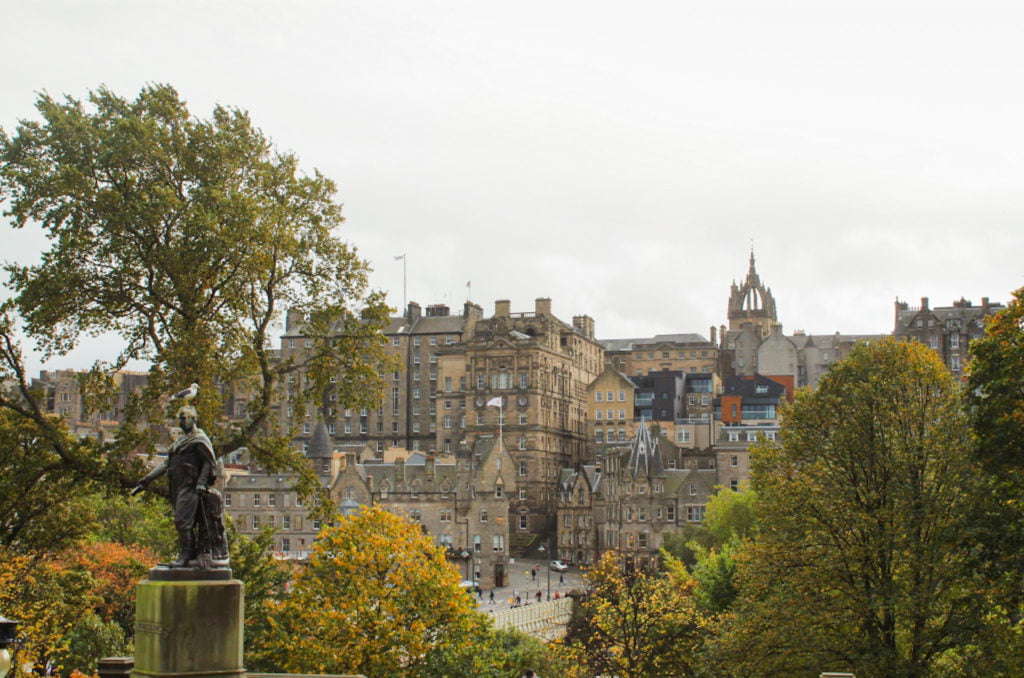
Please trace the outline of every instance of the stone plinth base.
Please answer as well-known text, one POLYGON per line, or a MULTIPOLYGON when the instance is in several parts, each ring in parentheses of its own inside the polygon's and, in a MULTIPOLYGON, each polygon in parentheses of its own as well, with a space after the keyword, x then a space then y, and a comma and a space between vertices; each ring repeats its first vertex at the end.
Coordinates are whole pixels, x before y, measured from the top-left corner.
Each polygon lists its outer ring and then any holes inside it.
POLYGON ((243 646, 244 586, 239 580, 208 580, 162 581, 142 580, 137 586, 134 678, 243 678, 245 674, 242 662, 243 646))

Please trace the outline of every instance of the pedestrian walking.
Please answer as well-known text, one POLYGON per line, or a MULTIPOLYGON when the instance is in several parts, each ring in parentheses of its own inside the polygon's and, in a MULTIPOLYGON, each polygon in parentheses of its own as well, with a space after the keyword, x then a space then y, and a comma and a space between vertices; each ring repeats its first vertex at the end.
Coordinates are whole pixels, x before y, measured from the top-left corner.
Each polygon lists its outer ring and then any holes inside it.
POLYGON ((559 585, 564 585, 564 578, 563 574, 559 574, 559 585))
POLYGON ((495 598, 494 594, 494 590, 492 589, 489 594, 489 603, 490 605, 494 605, 495 598))
POLYGON ((536 593, 536 599, 538 603, 540 603, 542 598, 542 594, 540 590, 539 589, 536 593))

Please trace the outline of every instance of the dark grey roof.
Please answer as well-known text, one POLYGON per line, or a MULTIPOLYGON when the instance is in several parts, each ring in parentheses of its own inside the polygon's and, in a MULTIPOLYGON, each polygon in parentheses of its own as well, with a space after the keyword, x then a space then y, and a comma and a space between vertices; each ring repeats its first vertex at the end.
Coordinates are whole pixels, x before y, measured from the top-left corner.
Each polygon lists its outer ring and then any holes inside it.
POLYGON ((306 456, 312 458, 331 458, 333 455, 333 448, 326 424, 321 420, 316 423, 306 456))
POLYGON ((663 476, 665 471, 662 461, 657 439, 652 439, 646 422, 642 421, 632 442, 628 466, 632 473, 633 477, 642 477, 663 476))

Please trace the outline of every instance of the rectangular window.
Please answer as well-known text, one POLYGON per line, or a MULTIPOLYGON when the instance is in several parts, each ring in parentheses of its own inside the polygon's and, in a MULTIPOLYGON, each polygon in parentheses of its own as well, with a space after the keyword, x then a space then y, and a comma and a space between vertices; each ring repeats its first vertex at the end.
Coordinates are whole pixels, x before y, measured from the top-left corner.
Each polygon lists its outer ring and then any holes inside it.
POLYGON ((603 402, 603 392, 599 391, 598 390, 595 394, 595 401, 598 402, 603 402))
POLYGON ((602 429, 595 429, 595 441, 598 443, 604 443, 604 435, 602 429))
POLYGON ((518 521, 520 530, 528 530, 528 516, 524 514, 519 516, 519 520, 518 521))
POLYGON ((518 476, 522 477, 527 475, 527 463, 524 461, 520 461, 518 464, 518 476))
POLYGON ((735 455, 730 457, 730 466, 733 467, 738 467, 738 456, 735 456, 735 455))
POLYGON ((687 508, 687 520, 690 522, 700 522, 704 520, 705 506, 691 506, 687 508))
POLYGON ((440 510, 439 517, 440 522, 451 522, 452 518, 452 513, 451 509, 444 508, 440 510))
POLYGON ((950 348, 954 349, 958 349, 960 346, 960 339, 959 335, 954 333, 950 335, 949 340, 950 338, 950 348))
POLYGON ((252 506, 257 507, 261 506, 262 502, 260 493, 254 493, 253 496, 252 506))
POLYGON ((674 522, 676 519, 676 508, 673 504, 666 507, 666 512, 667 520, 674 522))
POLYGON ((488 523, 488 509, 481 509, 479 515, 479 523, 488 523))
POLYGON ((500 553, 504 551, 504 535, 497 534, 492 536, 492 551, 500 553))
POLYGON ((527 498, 527 492, 525 488, 519 488, 518 491, 518 496, 519 500, 526 500, 527 498))
POLYGON ((282 518, 282 525, 283 529, 287 530, 291 530, 291 515, 285 514, 282 518))
POLYGON ((595 411, 595 419, 599 421, 603 419, 603 410, 599 409, 595 411))
POLYGON ((252 529, 255 530, 259 530, 260 528, 260 520, 258 515, 253 515, 252 518, 252 529))

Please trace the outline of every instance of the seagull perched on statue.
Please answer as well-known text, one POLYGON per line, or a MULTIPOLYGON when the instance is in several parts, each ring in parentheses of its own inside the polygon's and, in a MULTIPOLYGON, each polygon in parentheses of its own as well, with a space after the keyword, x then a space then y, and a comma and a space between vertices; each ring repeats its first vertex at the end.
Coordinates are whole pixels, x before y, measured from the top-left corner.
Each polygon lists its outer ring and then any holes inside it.
POLYGON ((175 394, 171 398, 171 402, 179 400, 183 400, 187 406, 197 395, 199 388, 198 383, 192 383, 189 387, 175 394))

